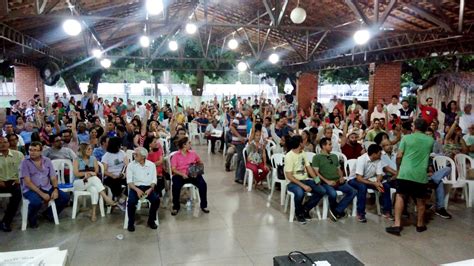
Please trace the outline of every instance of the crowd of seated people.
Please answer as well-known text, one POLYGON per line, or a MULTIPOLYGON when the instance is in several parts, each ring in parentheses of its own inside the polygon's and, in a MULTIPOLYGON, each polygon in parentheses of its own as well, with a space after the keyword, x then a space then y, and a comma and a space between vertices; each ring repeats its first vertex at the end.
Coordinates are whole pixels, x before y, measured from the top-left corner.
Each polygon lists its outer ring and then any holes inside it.
MULTIPOLYGON (((128 231, 134 231, 136 204, 145 197, 150 203, 148 226, 156 230, 155 216, 164 192, 172 197, 171 215, 178 215, 181 206, 180 191, 185 184, 191 184, 199 190, 201 212, 209 213, 207 201, 207 185, 204 178, 202 161, 191 145, 190 123, 194 123, 199 132, 209 140, 211 156, 216 156, 216 142, 221 142, 217 152, 225 152, 225 171, 235 167, 234 181, 239 184, 243 183, 247 168, 253 173, 255 185, 264 190, 262 185, 271 169, 270 162, 273 154, 284 154, 283 179, 288 180, 288 186, 280 188, 293 192, 296 218, 303 225, 311 216, 311 211, 323 197, 328 196, 330 218, 335 221, 346 216, 348 206, 357 198, 357 220, 367 222, 365 209, 368 188, 381 195, 381 213, 386 219, 395 220, 394 226, 386 229, 389 233, 400 234, 400 214, 406 211, 406 202, 409 196, 416 198, 419 216, 425 209, 426 183, 433 182, 436 192, 435 213, 444 218, 451 218, 444 205, 444 188, 441 180, 450 173, 446 168, 436 171, 430 165, 430 154, 444 155, 454 159, 456 154, 463 153, 474 156, 474 115, 470 104, 465 105, 462 113, 455 101, 443 106, 445 117, 443 129, 438 129, 438 113, 430 97, 425 104, 411 107, 406 99, 399 103, 399 97, 394 95, 388 105, 379 101, 369 117, 356 98, 346 107, 341 100, 333 99, 325 106, 314 98, 308 111, 299 108, 290 95, 272 101, 261 96, 249 97, 225 96, 201 103, 198 108, 184 107, 177 96, 172 104, 161 105, 150 100, 146 103, 121 100, 115 96, 111 102, 88 92, 78 101, 72 97, 55 95, 53 100, 42 102, 38 96, 24 105, 13 99, 0 139, 0 193, 11 193, 10 199, 0 226, 2 231, 11 231, 11 224, 23 197, 29 201, 28 223, 30 227, 38 227, 38 212, 44 203, 55 200, 58 213, 68 205, 70 195, 62 191, 52 161, 60 159, 71 161, 73 168, 64 170, 75 190, 90 192, 92 201, 91 220, 96 221, 96 208, 100 196, 110 206, 126 211, 129 218, 128 231), (355 161, 351 172, 341 161, 341 156, 355 161), (391 196, 391 189, 396 189, 395 208, 391 196), (416 174, 411 174, 411 168, 417 168, 416 174), (425 145, 423 149, 414 149, 419 145, 425 145), (339 199, 338 192, 344 196, 339 199)), ((417 220, 417 230, 424 232, 426 228, 422 217, 417 220)), ((51 207, 42 216, 52 221, 51 207)))

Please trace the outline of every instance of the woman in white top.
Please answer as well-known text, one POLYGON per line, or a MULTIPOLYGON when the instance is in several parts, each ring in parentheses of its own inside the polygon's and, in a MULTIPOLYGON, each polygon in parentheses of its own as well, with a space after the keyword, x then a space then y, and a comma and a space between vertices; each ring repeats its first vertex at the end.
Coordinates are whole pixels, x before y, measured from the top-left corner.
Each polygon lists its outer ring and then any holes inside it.
POLYGON ((101 181, 97 176, 99 172, 98 164, 96 158, 92 154, 92 146, 86 143, 82 143, 79 147, 79 155, 73 162, 73 170, 75 178, 73 185, 75 190, 80 191, 86 190, 91 193, 91 200, 92 204, 91 219, 94 223, 97 220, 96 215, 96 209, 99 199, 99 193, 107 204, 113 206, 117 205, 105 192, 105 188, 101 181))
POLYGON ((121 199, 123 189, 122 186, 126 186, 125 174, 125 169, 128 163, 125 152, 121 150, 121 139, 117 137, 114 137, 109 139, 107 150, 102 159, 102 163, 104 164, 104 172, 105 177, 104 184, 110 188, 112 192, 114 198, 121 199))

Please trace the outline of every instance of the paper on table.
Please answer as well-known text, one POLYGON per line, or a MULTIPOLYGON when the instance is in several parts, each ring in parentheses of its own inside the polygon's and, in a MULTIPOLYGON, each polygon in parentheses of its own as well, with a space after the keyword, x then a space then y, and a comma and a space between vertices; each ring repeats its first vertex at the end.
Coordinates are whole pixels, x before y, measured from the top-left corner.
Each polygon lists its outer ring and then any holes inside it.
POLYGON ((32 250, 28 250, 8 252, 0 252, 0 266, 9 265, 47 265, 65 265, 67 256, 67 250, 60 251, 58 247, 51 248, 39 249, 32 250))

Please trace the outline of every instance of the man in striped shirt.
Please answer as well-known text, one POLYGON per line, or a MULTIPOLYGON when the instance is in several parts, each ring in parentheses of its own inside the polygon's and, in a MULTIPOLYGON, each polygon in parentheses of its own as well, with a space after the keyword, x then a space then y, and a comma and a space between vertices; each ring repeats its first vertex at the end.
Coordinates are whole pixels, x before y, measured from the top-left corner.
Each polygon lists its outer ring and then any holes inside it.
MULTIPOLYGON (((247 139, 247 125, 246 120, 242 114, 238 113, 232 123, 230 127, 231 132, 232 136, 232 144, 235 146, 238 157, 236 170, 235 175, 235 182, 242 184, 244 178, 245 172, 245 168, 243 154, 243 150, 245 146, 247 139)), ((242 112, 248 112, 246 109, 242 112)))

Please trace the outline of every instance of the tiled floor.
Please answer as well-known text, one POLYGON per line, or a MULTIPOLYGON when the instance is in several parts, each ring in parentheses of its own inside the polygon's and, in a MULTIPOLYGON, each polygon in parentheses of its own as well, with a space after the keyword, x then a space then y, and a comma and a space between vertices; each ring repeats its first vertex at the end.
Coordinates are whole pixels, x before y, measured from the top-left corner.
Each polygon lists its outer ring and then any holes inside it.
POLYGON ((75 220, 70 219, 71 208, 66 209, 60 216, 60 225, 56 226, 41 220, 39 229, 20 232, 20 218, 18 214, 12 234, 0 232, 0 251, 8 251, 58 246, 62 249, 67 249, 69 253, 68 261, 70 265, 140 265, 144 264, 163 265, 272 265, 272 258, 277 255, 284 255, 291 251, 315 252, 337 250, 346 250, 368 265, 432 265, 474 258, 474 208, 466 209, 464 203, 450 203, 449 211, 455 216, 452 220, 445 220, 433 215, 428 225, 429 230, 421 234, 415 232, 414 226, 406 226, 402 233, 402 237, 397 237, 386 234, 383 229, 391 223, 374 214, 373 206, 369 206, 368 224, 361 224, 349 217, 336 223, 329 221, 312 221, 305 225, 290 223, 279 204, 279 192, 275 194, 270 208, 265 207, 268 191, 245 191, 242 186, 233 182, 233 173, 225 173, 222 155, 207 155, 203 147, 196 147, 205 162, 210 214, 203 214, 197 209, 188 212, 184 206, 178 216, 172 217, 168 209, 160 208, 160 225, 158 231, 145 227, 146 211, 139 217, 137 229, 133 234, 122 229, 123 213, 117 210, 94 223, 90 222, 86 211, 81 212, 75 220), (117 234, 124 234, 123 241, 116 238, 117 234))

